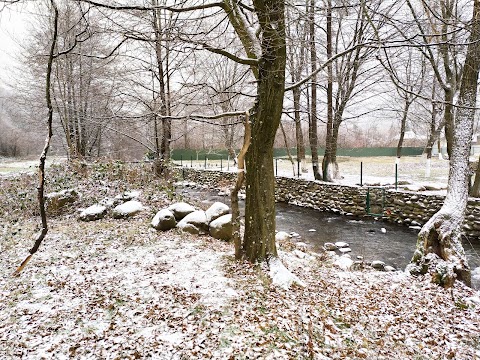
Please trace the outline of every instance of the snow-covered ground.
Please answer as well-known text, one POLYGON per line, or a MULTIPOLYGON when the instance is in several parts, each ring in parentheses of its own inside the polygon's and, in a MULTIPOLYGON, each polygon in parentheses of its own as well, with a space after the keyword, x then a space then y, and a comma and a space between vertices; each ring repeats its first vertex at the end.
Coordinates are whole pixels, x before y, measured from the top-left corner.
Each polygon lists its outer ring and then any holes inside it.
POLYGON ((19 277, 10 276, 27 253, 39 228, 39 221, 34 215, 35 176, 26 175, 0 183, 0 254, 0 359, 109 359, 142 358, 165 359, 218 359, 241 358, 278 359, 310 358, 322 359, 480 359, 480 293, 457 283, 453 289, 446 290, 431 284, 429 278, 412 278, 402 272, 348 271, 337 268, 328 254, 315 254, 287 241, 279 243, 281 262, 295 274, 304 286, 292 286, 288 289, 275 285, 265 264, 259 266, 233 261, 233 245, 205 236, 194 236, 174 230, 164 233, 155 231, 149 224, 155 212, 172 201, 162 190, 166 185, 142 173, 141 169, 124 168, 115 175, 105 171, 73 174, 60 167, 50 169, 49 190, 57 191, 75 184, 82 195, 75 206, 49 217, 50 230, 43 244, 19 277), (129 219, 114 219, 110 216, 95 222, 79 222, 77 208, 84 207, 124 191, 142 189, 138 199, 147 209, 129 219))

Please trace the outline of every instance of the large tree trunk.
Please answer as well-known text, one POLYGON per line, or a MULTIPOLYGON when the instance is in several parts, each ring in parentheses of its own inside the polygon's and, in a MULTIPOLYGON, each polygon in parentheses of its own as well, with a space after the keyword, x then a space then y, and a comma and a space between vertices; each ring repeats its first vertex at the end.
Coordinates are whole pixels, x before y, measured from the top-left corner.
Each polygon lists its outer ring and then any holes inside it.
POLYGON ((273 159, 273 146, 275 135, 279 125, 282 112, 285 81, 286 54, 285 31, 284 2, 273 0, 254 0, 255 9, 258 15, 259 23, 262 32, 261 43, 262 55, 259 59, 258 74, 257 96, 251 117, 252 127, 252 140, 246 156, 246 164, 247 174, 246 178, 245 231, 243 247, 246 258, 252 262, 261 261, 277 255, 275 240, 275 185, 273 159))
POLYGON ((450 161, 450 166, 447 195, 442 207, 423 227, 419 234, 416 249, 409 270, 413 273, 431 273, 433 281, 445 287, 451 287, 457 278, 470 286, 471 280, 471 272, 461 243, 462 225, 468 198, 469 164, 469 158, 475 113, 478 73, 480 66, 480 0, 475 0, 473 13, 471 33, 468 43, 467 52, 459 97, 450 161))
MULTIPOLYGON (((315 74, 311 80, 311 103, 310 110, 309 133, 309 139, 311 152, 313 173, 316 180, 320 180, 321 178, 319 171, 318 148, 318 140, 317 117, 317 78, 315 74)), ((316 64, 317 60, 315 38, 315 0, 311 0, 310 3, 309 15, 310 27, 310 54, 311 70, 314 74, 317 68, 316 64)))

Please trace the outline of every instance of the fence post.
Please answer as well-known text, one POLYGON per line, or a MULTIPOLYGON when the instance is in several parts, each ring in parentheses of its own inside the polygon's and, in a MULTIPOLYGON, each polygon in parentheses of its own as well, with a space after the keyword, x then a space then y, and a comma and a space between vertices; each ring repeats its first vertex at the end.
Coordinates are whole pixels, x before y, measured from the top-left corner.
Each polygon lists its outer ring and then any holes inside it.
POLYGON ((193 156, 191 156, 191 169, 193 166, 193 156))
POLYGON ((207 158, 205 154, 204 165, 205 170, 207 166, 207 158))
POLYGON ((181 167, 183 167, 183 155, 181 155, 180 159, 181 163, 181 167))
POLYGON ((227 160, 227 171, 229 171, 230 159, 230 155, 228 155, 227 160))
POLYGON ((395 190, 397 190, 398 180, 398 165, 396 162, 395 167, 395 190))
POLYGON ((297 178, 301 177, 300 176, 300 160, 301 159, 297 158, 297 178))
POLYGON ((278 176, 278 160, 279 159, 275 158, 275 176, 278 176))
POLYGON ((363 186, 363 162, 361 162, 360 165, 360 186, 363 186))
POLYGON ((221 171, 223 171, 223 156, 222 155, 220 159, 221 161, 221 165, 220 163, 221 171))

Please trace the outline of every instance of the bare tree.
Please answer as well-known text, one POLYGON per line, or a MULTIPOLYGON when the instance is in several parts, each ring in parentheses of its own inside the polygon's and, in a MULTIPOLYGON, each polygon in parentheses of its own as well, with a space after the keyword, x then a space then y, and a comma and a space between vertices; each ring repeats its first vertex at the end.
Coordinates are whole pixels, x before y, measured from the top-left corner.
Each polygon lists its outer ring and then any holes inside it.
POLYGON ((423 227, 419 234, 415 253, 412 259, 412 265, 408 267, 411 272, 425 273, 429 270, 433 277, 433 281, 447 287, 452 286, 456 278, 470 286, 471 272, 461 242, 463 220, 468 198, 469 164, 469 157, 472 138, 477 92, 478 73, 480 69, 480 0, 475 0, 474 5, 466 56, 457 106, 457 110, 453 138, 447 194, 443 206, 423 227))

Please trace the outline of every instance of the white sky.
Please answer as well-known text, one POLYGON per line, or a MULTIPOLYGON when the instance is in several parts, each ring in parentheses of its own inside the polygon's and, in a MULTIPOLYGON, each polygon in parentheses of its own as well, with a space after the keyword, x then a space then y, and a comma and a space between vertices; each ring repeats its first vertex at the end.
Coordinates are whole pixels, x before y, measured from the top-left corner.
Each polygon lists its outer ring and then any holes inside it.
POLYGON ((0 86, 11 73, 13 68, 18 64, 15 58, 20 50, 19 42, 20 44, 26 35, 28 25, 29 13, 27 10, 28 5, 21 4, 17 4, 8 7, 0 11, 0 86))

